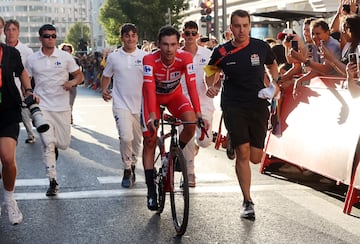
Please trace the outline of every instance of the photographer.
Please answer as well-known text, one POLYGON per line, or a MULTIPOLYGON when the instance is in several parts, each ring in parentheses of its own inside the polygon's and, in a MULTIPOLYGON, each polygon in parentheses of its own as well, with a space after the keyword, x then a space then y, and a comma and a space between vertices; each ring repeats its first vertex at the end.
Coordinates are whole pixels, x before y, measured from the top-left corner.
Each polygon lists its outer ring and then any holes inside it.
MULTIPOLYGON (((83 78, 82 72, 72 56, 67 52, 60 50, 56 48, 56 28, 50 24, 45 24, 39 30, 39 39, 41 42, 41 49, 28 57, 26 64, 26 68, 30 75, 34 78, 35 84, 35 88, 34 92, 40 97, 41 101, 39 106, 46 122, 50 124, 50 129, 40 134, 43 147, 43 158, 50 184, 45 196, 56 196, 58 191, 58 187, 56 171, 57 148, 65 150, 69 146, 71 135, 70 136, 71 124, 70 89, 82 82, 83 78), (69 81, 69 72, 74 77, 69 81)), ((38 110, 30 104, 30 109, 38 110)), ((43 116, 37 116, 40 120, 43 116)), ((37 126, 38 131, 41 128, 37 126)))
MULTIPOLYGON (((0 159, 2 166, 2 177, 4 188, 4 201, 3 205, 8 213, 10 224, 18 224, 22 222, 23 216, 17 205, 17 203, 14 197, 14 189, 17 172, 16 159, 16 148, 19 132, 19 123, 22 119, 21 112, 21 105, 22 103, 20 94, 15 82, 13 74, 19 78, 25 91, 25 96, 33 96, 29 77, 22 63, 19 51, 14 48, 1 43, 0 44, 0 159)), ((4 26, 4 21, 0 16, 0 37, 4 26)), ((34 97, 36 102, 39 102, 38 98, 34 97)))

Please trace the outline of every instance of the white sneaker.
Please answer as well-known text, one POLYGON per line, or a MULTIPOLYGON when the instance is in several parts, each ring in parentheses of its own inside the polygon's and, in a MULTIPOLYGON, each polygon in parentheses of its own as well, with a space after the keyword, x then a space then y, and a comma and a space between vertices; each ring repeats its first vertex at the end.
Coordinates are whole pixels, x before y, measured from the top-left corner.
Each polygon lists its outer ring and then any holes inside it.
POLYGON ((17 205, 17 204, 16 200, 12 200, 9 202, 4 202, 3 205, 5 207, 5 211, 9 212, 8 213, 10 223, 14 225, 19 224, 23 221, 23 216, 17 205))

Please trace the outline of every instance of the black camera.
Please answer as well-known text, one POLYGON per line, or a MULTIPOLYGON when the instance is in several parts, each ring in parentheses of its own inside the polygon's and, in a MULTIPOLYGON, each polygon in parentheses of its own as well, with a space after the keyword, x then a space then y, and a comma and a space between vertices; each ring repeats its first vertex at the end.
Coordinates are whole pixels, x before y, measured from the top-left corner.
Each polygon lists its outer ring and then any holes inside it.
POLYGON ((286 38, 286 42, 288 42, 292 41, 295 36, 293 35, 287 35, 286 38))
POLYGON ((38 105, 34 99, 32 95, 30 95, 24 99, 24 103, 25 103, 27 107, 30 111, 32 117, 33 123, 35 127, 39 133, 43 133, 47 131, 49 129, 49 125, 43 117, 43 115, 38 105))

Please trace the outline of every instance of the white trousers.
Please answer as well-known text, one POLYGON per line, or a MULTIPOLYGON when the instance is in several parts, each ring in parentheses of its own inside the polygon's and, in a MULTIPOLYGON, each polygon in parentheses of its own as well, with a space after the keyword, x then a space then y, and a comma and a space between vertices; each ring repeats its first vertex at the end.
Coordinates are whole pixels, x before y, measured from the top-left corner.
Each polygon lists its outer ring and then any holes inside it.
POLYGON ((56 170, 55 147, 59 149, 65 150, 69 147, 71 138, 71 128, 70 124, 71 114, 71 110, 67 111, 56 112, 52 111, 42 111, 44 119, 48 122, 50 126, 49 130, 43 133, 40 133, 39 132, 43 147, 43 154, 42 156, 46 169, 47 176, 51 179, 52 178, 56 179, 56 170))
POLYGON ((202 135, 201 130, 200 128, 196 127, 195 135, 194 136, 187 144, 183 150, 183 154, 187 162, 187 170, 188 174, 194 174, 195 172, 195 168, 194 161, 195 157, 198 153, 199 147, 205 147, 203 148, 210 146, 212 142, 212 123, 214 110, 205 110, 203 111, 202 112, 202 118, 207 120, 209 123, 209 127, 207 131, 207 133, 209 137, 206 137, 206 135, 202 135))
POLYGON ((124 169, 130 169, 132 165, 136 165, 138 156, 140 151, 142 139, 142 133, 140 121, 140 114, 133 114, 129 112, 129 111, 125 109, 121 109, 113 108, 113 113, 117 128, 120 142, 120 152, 123 163, 124 169))

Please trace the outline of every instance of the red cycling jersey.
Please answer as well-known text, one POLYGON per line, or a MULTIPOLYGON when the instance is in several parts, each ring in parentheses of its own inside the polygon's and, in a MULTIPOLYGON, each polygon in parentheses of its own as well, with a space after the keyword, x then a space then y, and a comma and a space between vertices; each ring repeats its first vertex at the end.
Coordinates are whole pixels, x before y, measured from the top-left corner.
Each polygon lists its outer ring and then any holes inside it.
POLYGON ((184 103, 189 103, 188 107, 192 110, 191 106, 184 95, 182 93, 181 80, 181 76, 185 74, 186 83, 193 108, 196 112, 200 112, 200 106, 199 97, 196 88, 196 78, 191 54, 182 50, 177 50, 174 62, 168 66, 164 65, 161 61, 160 50, 156 51, 143 57, 144 72, 143 95, 144 100, 143 101, 144 122, 146 123, 149 114, 153 112, 159 115, 159 105, 166 105, 169 110, 174 116, 179 117, 179 113, 190 110, 182 107, 185 107, 184 103))

